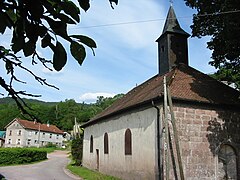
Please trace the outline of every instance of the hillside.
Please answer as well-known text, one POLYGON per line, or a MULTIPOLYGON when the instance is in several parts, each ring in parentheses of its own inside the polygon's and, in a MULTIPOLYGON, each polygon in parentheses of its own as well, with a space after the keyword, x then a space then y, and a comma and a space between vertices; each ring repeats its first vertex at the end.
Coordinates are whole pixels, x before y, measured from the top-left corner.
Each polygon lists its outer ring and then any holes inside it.
MULTIPOLYGON (((47 102, 34 99, 29 99, 23 98, 24 101, 28 104, 40 104, 52 106, 56 105, 58 102, 47 102)), ((4 97, 6 98, 0 98, 0 104, 15 104, 15 102, 12 98, 8 97, 4 97)))
MULTIPOLYGON (((61 129, 61 130, 68 131, 72 130, 74 124, 76 119, 79 123, 83 123, 87 121, 97 114, 104 110, 106 108, 110 106, 113 102, 122 97, 122 93, 111 98, 107 98, 101 97, 96 101, 97 102, 92 104, 78 103, 73 100, 74 99, 66 100, 63 102, 47 102, 31 99, 22 99, 29 105, 30 109, 25 108, 29 113, 35 116, 39 122, 44 123, 49 123, 55 125, 61 129)), ((27 115, 23 115, 16 105, 15 101, 10 98, 0 98, 0 130, 4 130, 4 127, 11 121, 15 118, 19 118, 29 120, 34 120, 27 115)))

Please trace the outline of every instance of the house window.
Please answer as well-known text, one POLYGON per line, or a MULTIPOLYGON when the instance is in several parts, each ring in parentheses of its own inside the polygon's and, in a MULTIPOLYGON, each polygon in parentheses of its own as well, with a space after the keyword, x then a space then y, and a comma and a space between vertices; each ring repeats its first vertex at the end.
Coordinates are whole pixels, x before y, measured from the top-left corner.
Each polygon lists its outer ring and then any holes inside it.
POLYGON ((19 145, 20 145, 21 140, 19 138, 17 141, 18 146, 19 145))
POLYGON ((36 135, 39 133, 36 131, 35 134, 36 135))
POLYGON ((128 128, 125 132, 125 155, 132 155, 132 136, 130 128, 129 130, 128 128))
POLYGON ((9 136, 13 135, 12 134, 12 130, 9 131, 9 136))
POLYGON ((31 143, 31 139, 28 139, 27 144, 30 145, 31 143))
POLYGON ((58 136, 57 134, 56 139, 59 139, 59 135, 58 136))
POLYGON ((9 139, 8 142, 8 144, 11 144, 11 139, 9 139))
POLYGON ((37 144, 38 140, 35 140, 34 143, 37 144))
POLYGON ((45 133, 44 134, 43 132, 42 137, 45 138, 45 133))
POLYGON ((108 135, 106 132, 104 135, 104 154, 108 154, 109 150, 108 141, 108 135))
POLYGON ((52 138, 52 134, 50 134, 49 138, 52 138))
POLYGON ((19 130, 18 133, 19 136, 21 136, 21 130, 19 130))
POLYGON ((93 153, 93 136, 91 134, 90 141, 90 153, 93 153))
POLYGON ((223 146, 222 144, 218 153, 218 179, 237 179, 237 158, 236 153, 232 146, 224 144, 223 146))

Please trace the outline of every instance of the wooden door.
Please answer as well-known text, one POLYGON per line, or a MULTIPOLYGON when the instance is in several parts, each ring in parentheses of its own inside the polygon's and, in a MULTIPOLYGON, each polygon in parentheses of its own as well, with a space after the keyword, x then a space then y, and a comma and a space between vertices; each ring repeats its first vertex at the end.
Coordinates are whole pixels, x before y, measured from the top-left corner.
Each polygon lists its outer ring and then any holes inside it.
POLYGON ((99 169, 99 149, 96 149, 96 165, 98 171, 99 169))

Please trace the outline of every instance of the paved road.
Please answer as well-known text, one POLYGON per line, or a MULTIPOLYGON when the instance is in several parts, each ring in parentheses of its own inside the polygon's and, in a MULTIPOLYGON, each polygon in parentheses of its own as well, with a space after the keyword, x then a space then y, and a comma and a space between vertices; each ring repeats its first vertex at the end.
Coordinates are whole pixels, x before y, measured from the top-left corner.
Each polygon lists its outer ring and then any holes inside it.
POLYGON ((63 151, 56 151, 54 152, 49 154, 48 156, 48 160, 39 163, 27 165, 12 166, 0 167, 0 180, 2 175, 7 180, 66 180, 81 179, 71 174, 67 169, 66 171, 65 167, 69 161, 68 157, 67 152, 63 151))

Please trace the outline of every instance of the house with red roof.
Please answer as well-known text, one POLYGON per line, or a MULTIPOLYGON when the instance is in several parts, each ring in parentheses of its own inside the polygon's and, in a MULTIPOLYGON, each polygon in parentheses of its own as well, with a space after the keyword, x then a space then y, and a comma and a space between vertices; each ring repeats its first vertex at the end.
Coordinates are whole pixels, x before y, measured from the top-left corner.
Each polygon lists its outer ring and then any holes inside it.
POLYGON ((42 147, 50 143, 57 145, 59 147, 61 147, 63 142, 63 133, 65 133, 54 125, 44 124, 39 123, 35 121, 30 121, 24 120, 17 118, 16 118, 12 121, 5 127, 6 129, 5 147, 42 147))
POLYGON ((159 73, 145 82, 129 91, 126 95, 89 121, 82 125, 84 129, 83 154, 82 162, 85 167, 125 179, 142 179, 146 180, 163 179, 185 179, 189 180, 202 179, 214 180, 217 179, 239 179, 240 175, 240 92, 224 84, 193 68, 188 65, 188 51, 187 38, 190 36, 180 26, 175 14, 173 7, 171 5, 161 36, 157 39, 159 58, 159 73), (167 89, 169 93, 165 93, 167 89))

